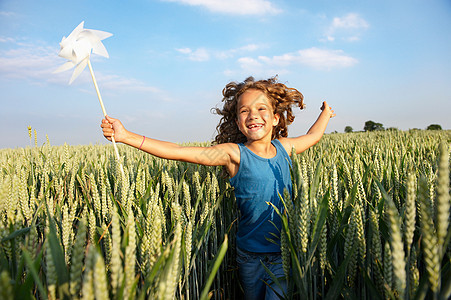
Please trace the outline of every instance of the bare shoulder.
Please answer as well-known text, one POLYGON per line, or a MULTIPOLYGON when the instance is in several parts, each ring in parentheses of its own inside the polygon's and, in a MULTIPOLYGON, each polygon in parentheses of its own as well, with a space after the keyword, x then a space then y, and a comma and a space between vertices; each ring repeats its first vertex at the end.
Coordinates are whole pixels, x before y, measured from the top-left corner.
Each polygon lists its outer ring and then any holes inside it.
POLYGON ((194 156, 193 162, 205 165, 216 166, 222 165, 225 166, 238 163, 239 165, 239 150, 238 145, 231 143, 225 143, 223 144, 217 144, 212 146, 204 147, 192 147, 188 149, 193 151, 192 157, 194 156))
POLYGON ((279 138, 279 140, 282 145, 290 157, 291 155, 293 144, 290 138, 282 137, 283 138, 279 138))
POLYGON ((213 146, 213 148, 218 150, 222 153, 226 153, 229 156, 232 163, 239 163, 240 161, 240 152, 239 147, 237 144, 233 143, 224 143, 222 144, 218 144, 213 146))
POLYGON ((228 158, 224 165, 230 177, 234 177, 237 173, 240 165, 240 150, 238 145, 234 143, 225 143, 223 144, 219 144, 212 147, 217 153, 222 153, 226 154, 224 156, 228 158))

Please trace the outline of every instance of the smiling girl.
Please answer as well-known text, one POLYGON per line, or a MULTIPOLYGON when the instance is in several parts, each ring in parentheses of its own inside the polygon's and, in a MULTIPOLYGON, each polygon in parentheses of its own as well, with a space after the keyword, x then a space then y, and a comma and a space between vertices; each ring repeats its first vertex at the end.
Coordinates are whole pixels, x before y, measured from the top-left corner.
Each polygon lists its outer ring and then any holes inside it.
POLYGON ((277 82, 276 78, 257 81, 250 77, 241 83, 231 82, 223 90, 223 108, 215 110, 222 117, 217 128, 218 133, 212 146, 208 147, 183 146, 142 136, 126 130, 120 121, 107 116, 101 123, 104 135, 109 141, 114 136, 115 140, 139 149, 158 157, 212 166, 224 166, 229 176, 235 195, 239 212, 239 218, 237 236, 237 259, 241 282, 246 299, 279 299, 272 289, 283 295, 287 284, 282 280, 283 275, 280 241, 276 244, 267 240, 280 235, 281 220, 269 203, 283 210, 279 195, 283 195, 285 189, 291 193, 292 189, 290 172, 291 162, 290 155, 293 147, 298 155, 318 142, 324 133, 330 118, 336 115, 325 101, 321 107, 322 111, 317 120, 305 135, 288 138, 287 126, 294 121, 292 105, 304 109, 303 96, 298 90, 277 82), (277 277, 281 278, 282 290, 274 284, 262 265, 262 263, 277 277), (271 288, 264 283, 271 284, 271 288))

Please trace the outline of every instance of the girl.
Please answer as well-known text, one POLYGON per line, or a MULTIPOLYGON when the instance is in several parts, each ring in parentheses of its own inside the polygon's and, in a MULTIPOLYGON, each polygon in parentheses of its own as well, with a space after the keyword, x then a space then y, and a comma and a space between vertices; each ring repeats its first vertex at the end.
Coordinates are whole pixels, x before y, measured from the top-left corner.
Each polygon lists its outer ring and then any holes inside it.
POLYGON ((261 264, 264 263, 276 277, 284 277, 279 244, 267 240, 274 240, 274 234, 278 236, 282 227, 280 218, 268 202, 283 210, 283 205, 278 197, 287 189, 291 194, 290 159, 292 148, 299 154, 318 142, 323 135, 330 118, 336 115, 327 103, 323 102, 320 115, 307 134, 292 138, 288 138, 287 126, 293 122, 294 118, 291 107, 295 105, 304 108, 303 96, 299 91, 277 82, 276 78, 257 81, 250 77, 241 83, 230 82, 223 90, 223 109, 215 109, 222 117, 217 128, 218 133, 212 146, 208 147, 188 147, 153 139, 127 131, 118 119, 114 119, 108 116, 101 123, 104 135, 109 141, 114 136, 115 140, 134 147, 161 158, 183 161, 211 166, 224 166, 230 178, 240 214, 237 233, 237 259, 241 282, 246 299, 278 299, 276 292, 281 295, 286 291, 286 283, 282 281, 281 287, 275 285, 261 264), (271 284, 269 288, 264 282, 271 284))

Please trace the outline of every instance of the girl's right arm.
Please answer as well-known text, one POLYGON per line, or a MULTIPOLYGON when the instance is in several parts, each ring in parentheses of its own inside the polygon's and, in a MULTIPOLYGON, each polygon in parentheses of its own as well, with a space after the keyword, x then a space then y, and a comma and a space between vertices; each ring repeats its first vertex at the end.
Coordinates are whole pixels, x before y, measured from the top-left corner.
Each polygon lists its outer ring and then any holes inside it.
POLYGON ((142 136, 127 130, 125 128, 119 120, 107 116, 102 121, 101 125, 105 138, 111 141, 113 135, 116 142, 120 142, 142 150, 155 156, 166 159, 176 160, 194 163, 211 166, 225 166, 231 176, 237 172, 240 160, 240 157, 238 145, 232 143, 220 144, 208 147, 183 146, 173 143, 154 139, 142 136))
POLYGON ((321 108, 321 113, 316 121, 308 131, 305 135, 300 136, 291 138, 281 138, 280 140, 282 144, 285 148, 287 152, 291 155, 291 151, 294 146, 297 154, 301 153, 312 146, 319 142, 325 131, 328 123, 331 118, 335 116, 335 114, 331 107, 324 101, 321 108))

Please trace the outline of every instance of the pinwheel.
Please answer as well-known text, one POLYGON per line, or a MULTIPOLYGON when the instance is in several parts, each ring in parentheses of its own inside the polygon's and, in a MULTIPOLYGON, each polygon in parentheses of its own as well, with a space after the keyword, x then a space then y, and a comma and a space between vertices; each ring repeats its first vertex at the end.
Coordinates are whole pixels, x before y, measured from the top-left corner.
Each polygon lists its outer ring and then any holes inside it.
MULTIPOLYGON (((84 20, 73 30, 67 38, 63 37, 60 43, 61 48, 58 55, 68 60, 68 61, 56 70, 54 72, 56 73, 66 71, 75 67, 75 68, 69 83, 70 84, 78 77, 85 68, 88 65, 102 110, 104 116, 107 115, 92 67, 90 60, 91 52, 108 58, 109 56, 106 49, 101 41, 113 35, 107 32, 96 30, 83 28, 84 24, 84 20)), ((116 143, 113 135, 112 141, 116 155, 123 175, 124 173, 116 143)))

